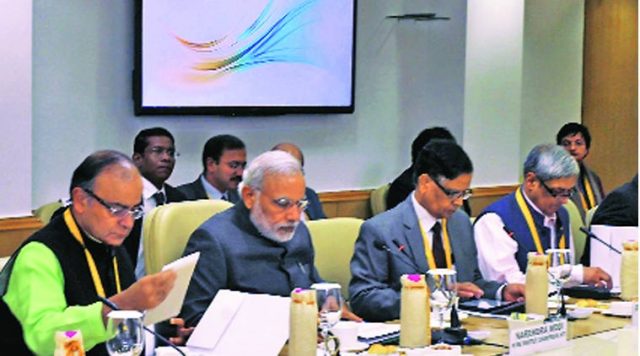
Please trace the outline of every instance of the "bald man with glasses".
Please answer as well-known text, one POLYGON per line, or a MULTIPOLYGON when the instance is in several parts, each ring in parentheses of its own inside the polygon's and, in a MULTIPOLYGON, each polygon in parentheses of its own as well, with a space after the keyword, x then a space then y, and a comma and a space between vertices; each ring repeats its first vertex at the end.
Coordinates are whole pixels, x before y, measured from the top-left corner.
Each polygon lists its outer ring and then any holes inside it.
MULTIPOLYGON (((576 160, 560 146, 545 144, 532 148, 524 163, 524 181, 515 192, 506 196, 487 207, 477 218, 474 225, 474 232, 478 254, 478 264, 483 275, 489 279, 519 284, 524 282, 527 263, 527 253, 534 252, 544 254, 547 249, 568 249, 573 251, 574 247, 568 212, 563 206, 576 191, 576 184, 579 173, 579 168, 576 160)), ((598 267, 586 267, 575 264, 571 270, 570 284, 584 283, 611 287, 611 277, 598 267)))
POLYGON ((477 266, 476 251, 469 216, 459 208, 471 195, 470 185, 473 172, 472 163, 461 147, 451 140, 433 140, 421 149, 414 164, 415 190, 399 205, 364 222, 359 233, 351 263, 352 277, 349 288, 351 306, 354 312, 368 321, 384 321, 398 319, 400 314, 400 277, 404 274, 422 274, 429 270, 439 268, 456 269, 458 282, 457 287, 458 295, 464 298, 480 297, 512 301, 524 298, 524 284, 503 284, 483 279, 477 266))

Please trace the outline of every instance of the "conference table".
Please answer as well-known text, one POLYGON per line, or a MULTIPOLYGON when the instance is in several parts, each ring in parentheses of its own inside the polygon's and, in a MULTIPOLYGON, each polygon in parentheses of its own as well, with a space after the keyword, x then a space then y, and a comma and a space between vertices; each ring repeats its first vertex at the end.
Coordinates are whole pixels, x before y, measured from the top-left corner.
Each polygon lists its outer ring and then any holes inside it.
MULTIPOLYGON (((583 350, 594 350, 590 343, 603 344, 602 347, 607 351, 603 353, 588 353, 603 356, 611 354, 616 355, 615 345, 616 343, 617 332, 631 323, 631 319, 627 317, 606 316, 598 312, 594 312, 588 318, 568 321, 567 326, 570 345, 576 344, 582 342, 579 346, 583 350), (603 335, 602 339, 588 339, 594 336, 603 335), (605 339, 612 340, 605 345, 605 339)), ((461 349, 463 354, 482 355, 498 355, 508 353, 509 337, 509 331, 507 321, 503 319, 489 318, 473 316, 469 316, 462 320, 462 327, 470 331, 479 330, 491 332, 488 337, 483 341, 495 345, 479 345, 465 346, 461 349)), ((565 354, 583 355, 587 353, 560 349, 558 354, 564 355, 565 354)), ((287 347, 285 346, 279 356, 288 356, 287 347)))

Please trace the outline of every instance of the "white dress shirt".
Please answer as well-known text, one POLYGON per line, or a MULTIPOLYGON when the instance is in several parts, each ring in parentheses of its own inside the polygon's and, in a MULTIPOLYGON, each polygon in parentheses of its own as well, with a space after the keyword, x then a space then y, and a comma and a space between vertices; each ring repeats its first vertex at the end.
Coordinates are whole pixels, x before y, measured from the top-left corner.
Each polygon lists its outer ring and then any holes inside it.
MULTIPOLYGON (((525 283, 525 274, 520 271, 515 255, 518 249, 518 244, 516 240, 510 237, 504 229, 505 224, 497 213, 487 213, 474 223, 474 236, 478 253, 478 264, 484 279, 510 283, 525 283)), ((558 248, 555 233, 555 227, 557 215, 547 216, 540 211, 531 201, 523 190, 523 195, 528 204, 537 212, 545 216, 544 225, 551 229, 551 248, 558 248)), ((583 270, 582 265, 574 265, 568 284, 578 284, 583 282, 583 270)), ((575 263, 574 247, 573 238, 570 230, 564 233, 569 242, 572 255, 572 264, 575 263)))
MULTIPOLYGON (((146 178, 142 177, 143 185, 143 197, 142 195, 143 208, 146 218, 146 214, 156 207, 156 201, 154 195, 159 192, 163 193, 166 200, 166 192, 164 186, 159 190, 149 181, 146 178)), ((141 227, 138 254, 135 269, 135 273, 136 279, 139 279, 146 275, 145 264, 144 266, 143 243, 143 232, 141 227)))

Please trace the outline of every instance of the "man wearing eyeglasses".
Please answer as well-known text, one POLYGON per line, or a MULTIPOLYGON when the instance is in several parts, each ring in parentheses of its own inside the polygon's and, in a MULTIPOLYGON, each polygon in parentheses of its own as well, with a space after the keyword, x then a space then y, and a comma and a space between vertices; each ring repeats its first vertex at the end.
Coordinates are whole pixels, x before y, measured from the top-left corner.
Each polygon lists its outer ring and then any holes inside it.
POLYGON ((104 342, 111 337, 105 329, 107 314, 112 310, 99 299, 106 298, 123 310, 145 310, 153 308, 163 301, 173 286, 176 277, 175 272, 167 271, 142 278, 136 282, 130 260, 121 245, 133 226, 143 213, 141 205, 142 182, 137 169, 131 160, 123 154, 115 151, 99 151, 87 157, 74 171, 70 186, 71 206, 28 239, 14 254, 0 275, 0 335, 0 349, 4 354, 13 355, 35 354, 54 355, 55 332, 77 330, 81 331, 87 355, 108 355, 104 342))
POLYGON ((219 290, 226 289, 244 292, 288 296, 294 288, 309 288, 313 283, 322 282, 314 264, 314 252, 309 232, 299 218, 308 203, 305 199, 305 182, 299 162, 288 153, 280 151, 269 151, 260 155, 251 162, 246 171, 241 200, 233 207, 212 217, 200 226, 190 237, 184 255, 200 250, 201 255, 193 275, 180 315, 188 326, 195 326, 219 290))
POLYGON ((476 251, 469 216, 460 209, 463 201, 471 196, 470 186, 473 170, 472 163, 462 148, 452 141, 435 139, 420 150, 414 165, 415 190, 399 205, 364 222, 356 242, 351 264, 352 277, 349 290, 353 311, 368 321, 384 321, 400 318, 400 277, 404 274, 425 273, 429 270, 440 268, 455 269, 457 273, 457 294, 464 298, 480 297, 513 301, 523 298, 524 288, 522 284, 502 284, 483 279, 477 266, 476 251))
POLYGON ((245 144, 238 138, 232 135, 225 135, 212 136, 205 144, 202 154, 203 173, 193 182, 179 186, 178 189, 186 196, 187 200, 212 199, 222 199, 234 203, 240 200, 238 190, 238 186, 241 181, 246 164, 246 151, 245 144))
MULTIPOLYGON (((142 198, 144 214, 156 207, 167 203, 184 201, 186 197, 177 189, 166 183, 174 170, 177 155, 174 137, 169 131, 161 127, 155 127, 139 131, 134 140, 134 152, 131 158, 142 176, 143 187, 142 198)), ((142 218, 136 222, 129 237, 125 240, 124 245, 128 252, 135 267, 136 278, 140 278, 146 274, 145 269, 141 237, 142 233, 142 218)))
MULTIPOLYGON (((573 251, 574 247, 568 212, 563 206, 574 192, 579 171, 576 160, 560 146, 544 144, 534 147, 529 153, 524 164, 524 180, 521 186, 513 193, 506 196, 487 207, 475 221, 474 228, 480 270, 485 277, 493 280, 511 282, 524 283, 528 252, 537 252, 543 254, 549 249, 569 249, 573 251)), ((570 284, 582 283, 611 286, 611 277, 598 267, 585 267, 575 264, 571 271, 570 284)))

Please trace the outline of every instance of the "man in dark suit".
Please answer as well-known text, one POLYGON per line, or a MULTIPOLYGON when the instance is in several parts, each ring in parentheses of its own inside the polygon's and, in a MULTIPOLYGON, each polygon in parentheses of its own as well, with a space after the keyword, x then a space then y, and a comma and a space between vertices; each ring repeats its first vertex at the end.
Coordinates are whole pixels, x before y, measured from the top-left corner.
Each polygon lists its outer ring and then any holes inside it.
MULTIPOLYGON (((307 199, 308 203, 305 213, 306 217, 310 220, 326 219, 326 216, 323 210, 321 203, 317 194, 313 189, 307 186, 305 190, 305 198, 307 199)), ((290 154, 299 161, 304 171, 304 157, 302 152, 299 147, 292 143, 285 142, 275 145, 271 150, 280 150, 290 154)))
MULTIPOLYGON (((597 208, 591 221, 591 225, 628 226, 638 226, 638 175, 636 174, 631 181, 624 184, 608 194, 602 202, 597 208)), ((587 239, 585 245, 583 256, 581 262, 583 265, 590 266, 590 245, 591 239, 587 239)))
MULTIPOLYGON (((167 203, 183 201, 185 197, 180 191, 166 183, 174 170, 177 152, 176 154, 174 137, 169 131, 161 127, 155 127, 142 130, 136 136, 134 140, 134 152, 131 158, 142 175, 143 187, 142 201, 145 214, 156 207, 167 203)), ((136 221, 136 223, 131 233, 124 243, 134 265, 136 277, 140 278, 145 275, 144 263, 141 234, 142 226, 142 218, 136 221)))
POLYGON ((461 147, 451 140, 434 140, 421 149, 414 165, 417 182, 415 189, 406 200, 395 208, 369 219, 362 225, 351 262, 352 279, 349 288, 351 306, 355 313, 370 321, 381 321, 398 319, 400 311, 400 277, 404 274, 424 273, 430 269, 441 268, 456 268, 458 296, 467 298, 484 296, 491 299, 518 300, 524 297, 524 284, 502 284, 483 279, 477 266, 475 245, 469 217, 459 209, 471 193, 469 188, 473 170, 471 161, 461 147))
MULTIPOLYGON (((386 208, 388 211, 404 201, 415 188, 414 170, 414 166, 417 156, 421 149, 433 139, 445 139, 455 142, 453 135, 444 127, 433 127, 422 130, 412 143, 411 150, 411 165, 396 178, 390 185, 386 199, 386 208)), ((471 215, 470 207, 466 199, 463 203, 463 208, 468 215, 471 215)))
POLYGON ((243 172, 246 165, 246 149, 244 143, 237 137, 230 135, 218 135, 209 139, 204 146, 202 156, 203 172, 195 181, 179 186, 178 189, 185 195, 187 200, 212 199, 221 199, 236 203, 240 198, 238 192, 238 186, 242 179, 243 172))

